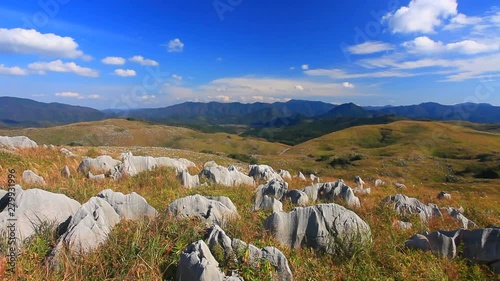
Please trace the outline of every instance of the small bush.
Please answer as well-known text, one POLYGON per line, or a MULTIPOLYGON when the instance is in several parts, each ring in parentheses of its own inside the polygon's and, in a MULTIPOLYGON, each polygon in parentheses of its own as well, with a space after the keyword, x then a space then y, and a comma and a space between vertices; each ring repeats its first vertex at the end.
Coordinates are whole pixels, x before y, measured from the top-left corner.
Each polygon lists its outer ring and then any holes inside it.
POLYGON ((259 161, 255 158, 249 155, 245 154, 229 154, 228 157, 239 161, 244 162, 251 164, 257 164, 258 162, 259 161))

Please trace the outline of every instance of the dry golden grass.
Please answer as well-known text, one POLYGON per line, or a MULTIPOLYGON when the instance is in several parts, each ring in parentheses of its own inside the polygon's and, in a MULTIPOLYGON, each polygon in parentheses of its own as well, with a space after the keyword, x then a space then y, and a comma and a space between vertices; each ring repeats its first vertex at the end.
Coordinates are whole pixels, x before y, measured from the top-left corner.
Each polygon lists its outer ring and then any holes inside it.
MULTIPOLYGON (((259 155, 257 160, 277 168, 287 168, 295 174, 299 171, 315 172, 321 176, 323 182, 342 178, 353 187, 353 177, 360 174, 372 190, 372 194, 360 196, 362 207, 354 211, 371 226, 373 238, 372 246, 358 249, 352 257, 335 256, 316 252, 310 249, 291 249, 281 246, 262 226, 269 212, 251 212, 254 186, 225 187, 216 185, 189 190, 183 188, 172 170, 158 169, 116 182, 108 179, 102 182, 92 182, 76 172, 81 157, 67 157, 57 149, 28 149, 10 153, 0 152, 0 187, 7 185, 7 169, 16 169, 18 177, 26 169, 31 169, 45 178, 47 185, 43 189, 64 194, 82 203, 106 188, 127 193, 134 191, 141 195, 161 213, 172 200, 192 194, 229 196, 238 208, 240 217, 230 222, 225 229, 228 235, 259 246, 276 246, 287 256, 296 280, 491 280, 498 278, 484 266, 470 264, 459 258, 451 261, 436 257, 429 253, 404 249, 404 241, 415 233, 424 230, 453 229, 460 228, 459 224, 446 215, 432 220, 425 226, 415 217, 410 218, 415 227, 409 231, 394 230, 391 223, 398 217, 392 210, 380 206, 379 202, 387 196, 400 193, 417 198, 425 203, 436 203, 440 206, 464 207, 466 216, 482 227, 500 224, 500 179, 481 180, 465 175, 462 182, 446 184, 443 180, 451 165, 456 171, 478 159, 455 159, 432 156, 434 146, 418 152, 421 158, 415 158, 410 145, 400 145, 411 138, 407 134, 420 137, 422 131, 447 125, 422 122, 398 124, 371 127, 357 129, 378 132, 382 126, 390 126, 399 137, 398 142, 385 147, 363 148, 352 139, 362 134, 347 131, 334 138, 328 137, 293 148, 282 156, 259 155), (325 152, 324 145, 328 145, 332 157, 347 155, 354 151, 364 157, 353 165, 333 168, 327 165, 327 160, 315 161, 325 152), (63 165, 69 165, 73 177, 67 179, 59 176, 63 165), (439 200, 435 197, 442 190, 452 193, 452 200, 439 200), (386 185, 374 188, 373 181, 378 178, 384 180, 386 185), (405 183, 408 188, 400 191, 394 185, 397 181, 405 183), (380 155, 381 149, 395 154, 389 156, 380 155), (399 165, 400 161, 407 161, 407 165, 399 165)), ((162 214, 156 219, 137 222, 121 222, 112 232, 107 243, 93 253, 85 257, 62 256, 61 271, 55 272, 42 265, 45 255, 57 240, 50 231, 42 231, 24 247, 15 275, 5 275, 11 280, 172 280, 180 253, 187 245, 205 236, 204 224, 197 220, 176 220, 162 214)), ((106 153, 116 157, 122 152, 131 151, 137 155, 183 157, 193 161, 199 166, 191 173, 198 173, 204 162, 214 159, 223 166, 237 161, 224 157, 225 150, 220 155, 209 154, 186 150, 144 147, 70 147, 73 152, 82 156, 106 153)), ((460 138, 460 145, 471 145, 470 152, 474 154, 499 152, 498 136, 480 133, 466 129, 454 129, 449 141, 451 149, 460 138)), ((269 270, 264 264, 258 268, 221 262, 225 270, 237 269, 251 280, 269 280, 269 270)), ((312 183, 294 179, 288 183, 292 189, 302 188, 312 183)), ((290 210, 293 206, 286 201, 283 208, 290 210)), ((363 146, 372 141, 363 140, 363 146)), ((24 185, 24 189, 36 187, 24 185)), ((446 145, 440 142, 435 147, 446 145)), ((238 163, 242 168, 246 163, 238 163)))

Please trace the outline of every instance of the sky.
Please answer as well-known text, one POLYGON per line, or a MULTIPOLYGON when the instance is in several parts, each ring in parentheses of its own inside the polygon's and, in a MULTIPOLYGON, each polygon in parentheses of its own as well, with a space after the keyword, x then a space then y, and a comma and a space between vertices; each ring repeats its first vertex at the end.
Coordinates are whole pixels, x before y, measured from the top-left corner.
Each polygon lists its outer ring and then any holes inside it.
POLYGON ((58 102, 101 109, 114 108, 120 109, 162 107, 189 101, 241 102, 245 103, 287 101, 291 99, 317 100, 337 104, 351 102, 361 105, 404 105, 432 102, 455 104, 466 102, 500 104, 500 2, 491 0, 357 0, 347 1, 313 0, 264 1, 260 0, 153 0, 146 1, 118 0, 101 1, 90 0, 42 0, 38 1, 0 1, 0 95, 27 98, 43 102, 58 102))

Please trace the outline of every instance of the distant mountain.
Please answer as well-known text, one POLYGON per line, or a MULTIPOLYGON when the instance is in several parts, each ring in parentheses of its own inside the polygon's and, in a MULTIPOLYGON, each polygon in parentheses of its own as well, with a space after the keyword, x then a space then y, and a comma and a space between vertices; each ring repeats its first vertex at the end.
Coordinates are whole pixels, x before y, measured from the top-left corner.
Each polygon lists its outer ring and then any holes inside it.
POLYGON ((496 123, 500 122, 500 106, 493 106, 489 104, 482 104, 466 103, 454 105, 443 105, 436 103, 430 103, 430 102, 417 105, 390 107, 379 109, 378 112, 386 114, 391 114, 412 119, 422 119, 445 120, 447 121, 452 120, 456 120, 483 123, 496 123))
POLYGON ((345 103, 347 104, 342 104, 335 107, 325 114, 320 116, 322 118, 348 117, 355 118, 367 118, 381 115, 382 114, 376 112, 376 111, 369 110, 359 106, 353 103, 345 103))
POLYGON ((36 127, 57 125, 88 121, 95 121, 104 119, 106 116, 103 112, 90 108, 78 106, 74 106, 58 103, 43 103, 28 99, 9 97, 0 97, 0 127, 36 127))
POLYGON ((247 125, 265 122, 268 122, 274 118, 292 117, 298 115, 310 117, 318 116, 326 113, 336 106, 328 103, 313 101, 292 100, 287 102, 265 103, 241 104, 243 103, 222 103, 216 102, 202 103, 188 102, 163 108, 151 109, 143 109, 133 110, 127 113, 125 117, 161 122, 186 123, 235 124, 247 124, 247 125))

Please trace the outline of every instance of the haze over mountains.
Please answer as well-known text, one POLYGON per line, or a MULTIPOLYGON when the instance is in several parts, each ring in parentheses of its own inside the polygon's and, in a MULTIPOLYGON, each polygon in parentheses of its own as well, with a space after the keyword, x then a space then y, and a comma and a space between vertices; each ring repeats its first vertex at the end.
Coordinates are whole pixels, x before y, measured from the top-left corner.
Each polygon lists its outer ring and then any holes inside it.
POLYGON ((217 102, 203 103, 188 102, 162 108, 134 109, 128 111, 118 110, 107 110, 101 111, 90 108, 56 103, 43 103, 32 100, 12 97, 0 97, 0 127, 42 127, 88 121, 95 121, 110 118, 128 118, 173 125, 181 125, 208 131, 223 131, 243 133, 243 135, 262 137, 269 140, 285 142, 291 144, 317 137, 327 133, 357 125, 370 124, 383 124, 402 119, 423 120, 456 120, 483 123, 500 123, 500 107, 487 104, 476 104, 468 103, 453 105, 443 105, 436 103, 424 103, 417 105, 404 106, 362 107, 351 103, 336 105, 317 101, 291 100, 287 102, 242 104, 243 103, 221 103, 217 102), (280 139, 277 130, 288 135, 286 139, 280 139))

